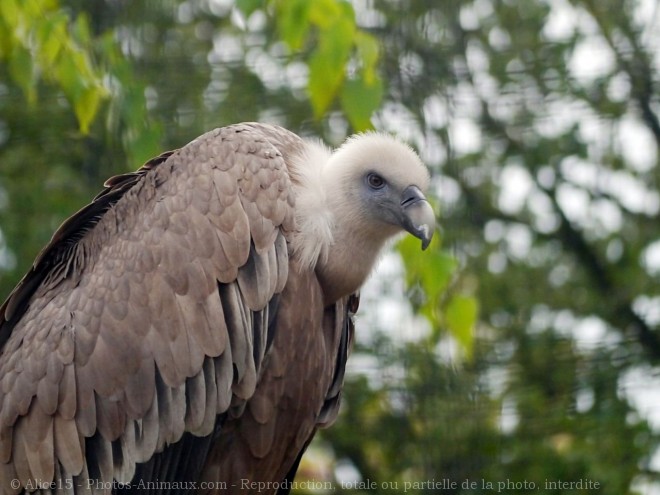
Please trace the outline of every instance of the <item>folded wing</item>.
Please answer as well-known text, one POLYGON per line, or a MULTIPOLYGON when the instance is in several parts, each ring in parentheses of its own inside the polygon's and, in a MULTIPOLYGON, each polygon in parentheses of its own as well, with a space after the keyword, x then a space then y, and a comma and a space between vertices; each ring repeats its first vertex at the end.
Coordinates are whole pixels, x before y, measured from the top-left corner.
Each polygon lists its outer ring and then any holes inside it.
MULTIPOLYGON (((179 150, 159 156, 137 172, 108 180, 106 189, 90 204, 64 223, 0 310, 0 493, 15 493, 53 479, 65 480, 60 487, 83 486, 91 478, 102 484, 86 488, 104 490, 102 482, 130 483, 139 469, 144 476, 154 469, 154 459, 170 445, 177 444, 184 450, 188 437, 210 438, 224 417, 238 417, 255 392, 265 355, 273 338, 271 321, 290 273, 286 235, 293 227, 293 199, 285 161, 276 143, 292 148, 302 145, 295 135, 273 127, 242 125, 213 130, 179 150)), ((201 469, 181 461, 176 469, 201 469)))

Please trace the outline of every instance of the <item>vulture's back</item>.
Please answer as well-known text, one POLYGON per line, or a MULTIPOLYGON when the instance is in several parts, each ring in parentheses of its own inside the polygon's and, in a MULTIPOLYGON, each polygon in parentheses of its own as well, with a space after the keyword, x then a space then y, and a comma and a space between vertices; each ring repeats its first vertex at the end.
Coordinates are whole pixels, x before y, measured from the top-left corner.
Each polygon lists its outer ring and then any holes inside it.
POLYGON ((287 237, 295 228, 295 201, 287 160, 304 146, 297 136, 274 126, 244 124, 211 131, 180 150, 155 158, 136 173, 109 179, 106 190, 59 229, 29 272, 2 307, 0 325, 0 493, 56 489, 70 493, 151 490, 155 493, 180 493, 193 490, 245 493, 257 490, 256 482, 284 480, 317 427, 334 418, 351 329, 344 301, 325 308, 317 276, 290 259, 287 237))

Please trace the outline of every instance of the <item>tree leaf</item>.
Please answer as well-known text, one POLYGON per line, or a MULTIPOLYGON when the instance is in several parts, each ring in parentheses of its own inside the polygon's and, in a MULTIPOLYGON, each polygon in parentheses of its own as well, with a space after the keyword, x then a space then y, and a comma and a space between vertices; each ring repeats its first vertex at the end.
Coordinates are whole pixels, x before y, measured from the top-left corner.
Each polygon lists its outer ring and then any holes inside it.
POLYGON ((310 6, 310 9, 308 14, 310 22, 323 30, 330 29, 341 17, 354 23, 354 15, 351 7, 348 11, 344 8, 347 4, 333 0, 316 0, 313 2, 308 2, 310 6))
POLYGON ((89 20, 85 14, 78 15, 73 24, 73 28, 72 33, 75 37, 75 38, 81 45, 86 46, 90 44, 92 40, 92 36, 90 31, 89 20))
POLYGON ((345 77, 344 68, 348 60, 352 46, 352 38, 355 27, 350 21, 344 18, 339 18, 332 27, 319 33, 319 45, 310 58, 309 67, 310 71, 308 89, 315 116, 319 118, 324 114, 335 97, 345 77))
POLYGON ((5 26, 9 29, 15 28, 19 25, 20 13, 17 0, 3 0, 0 4, 0 16, 5 26))
POLYGON ((478 313, 478 304, 475 298, 472 296, 461 294, 453 294, 449 300, 445 309, 444 316, 447 327, 453 336, 458 342, 466 353, 470 356, 472 352, 474 337, 474 328, 476 324, 478 313))
POLYGON ((54 63, 63 48, 62 41, 66 36, 65 30, 66 28, 64 24, 50 19, 44 19, 44 22, 40 25, 36 31, 39 42, 42 48, 40 53, 42 62, 49 66, 54 63))
POLYGON ((93 121, 97 113, 102 97, 102 93, 96 88, 85 88, 82 92, 73 102, 74 111, 79 122, 80 130, 83 134, 88 134, 90 125, 93 121))
POLYGON ((441 248, 440 235, 435 235, 429 247, 423 254, 420 250, 420 240, 412 236, 406 236, 397 244, 397 248, 402 257, 406 271, 408 285, 420 283, 426 295, 425 305, 427 314, 432 320, 437 321, 435 309, 440 305, 442 295, 447 289, 458 264, 453 256, 441 248))
POLYGON ((383 86, 380 78, 371 78, 371 82, 368 82, 364 72, 360 78, 347 81, 342 88, 341 101, 342 109, 348 118, 351 124, 356 131, 364 131, 372 128, 371 117, 374 111, 379 107, 382 100, 383 92, 383 86))
POLYGON ((362 66, 363 70, 364 78, 367 84, 371 84, 373 78, 377 77, 376 70, 380 52, 380 47, 376 38, 369 34, 362 31, 357 31, 355 34, 355 43, 362 66))
POLYGON ((24 92, 29 103, 32 104, 36 101, 36 93, 34 81, 34 68, 31 55, 28 50, 20 46, 15 46, 8 62, 8 66, 9 72, 12 78, 24 92))
POLYGON ((310 27, 309 12, 312 2, 305 0, 289 0, 277 2, 277 15, 278 29, 282 40, 289 45, 292 50, 300 50, 302 47, 310 27))
POLYGON ((15 82, 25 93, 29 104, 37 100, 37 83, 40 76, 47 81, 56 83, 67 97, 78 118, 81 131, 86 132, 98 109, 100 100, 105 96, 102 78, 88 56, 92 39, 87 18, 81 14, 71 24, 69 15, 60 8, 57 0, 48 0, 21 2, 14 0, 1 0, 0 5, 0 39, 2 53, 6 55, 9 74, 15 82))

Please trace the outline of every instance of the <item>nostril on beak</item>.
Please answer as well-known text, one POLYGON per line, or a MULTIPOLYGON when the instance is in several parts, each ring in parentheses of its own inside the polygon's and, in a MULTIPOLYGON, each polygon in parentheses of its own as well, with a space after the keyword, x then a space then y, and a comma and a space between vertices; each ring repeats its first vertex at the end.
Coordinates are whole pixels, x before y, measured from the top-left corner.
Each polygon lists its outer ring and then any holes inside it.
POLYGON ((418 187, 414 186, 408 186, 403 192, 401 198, 401 205, 404 209, 417 202, 423 200, 427 200, 423 194, 418 187))

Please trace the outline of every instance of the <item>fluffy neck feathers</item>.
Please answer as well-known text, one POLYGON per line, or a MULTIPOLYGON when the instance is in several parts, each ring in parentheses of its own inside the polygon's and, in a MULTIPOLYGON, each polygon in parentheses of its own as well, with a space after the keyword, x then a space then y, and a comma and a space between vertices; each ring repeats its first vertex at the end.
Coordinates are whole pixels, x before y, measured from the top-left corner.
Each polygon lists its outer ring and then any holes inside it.
POLYGON ((373 224, 364 214, 357 196, 352 193, 347 181, 351 180, 340 163, 334 163, 332 151, 321 143, 308 141, 302 152, 293 159, 290 169, 296 193, 296 220, 297 230, 290 239, 293 252, 303 267, 316 270, 324 291, 326 305, 358 290, 368 276, 384 243, 396 230, 373 224))

